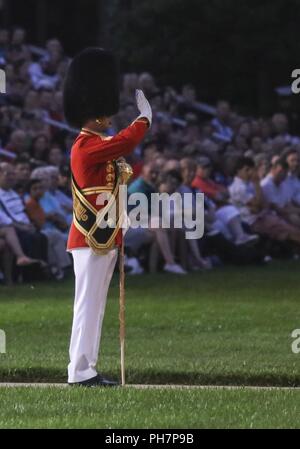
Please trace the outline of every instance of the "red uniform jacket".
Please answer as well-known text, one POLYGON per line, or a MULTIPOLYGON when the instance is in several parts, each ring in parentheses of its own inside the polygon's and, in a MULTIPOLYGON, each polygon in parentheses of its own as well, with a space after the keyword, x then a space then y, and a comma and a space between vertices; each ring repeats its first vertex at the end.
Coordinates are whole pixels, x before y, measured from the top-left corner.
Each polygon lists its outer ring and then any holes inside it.
MULTIPOLYGON (((88 193, 94 188, 98 188, 102 186, 109 187, 113 186, 115 179, 115 174, 113 169, 112 162, 120 157, 125 156, 132 152, 137 145, 143 138, 148 128, 148 121, 142 118, 136 121, 128 127, 112 137, 106 137, 90 133, 80 133, 74 142, 71 151, 71 167, 72 173, 79 187, 88 195, 87 199, 98 211, 102 207, 96 205, 96 199, 98 194, 88 193)), ((67 249, 71 250, 75 248, 88 247, 83 234, 72 223, 68 240, 67 249)), ((120 229, 115 239, 115 243, 118 247, 121 243, 122 233, 120 229)))

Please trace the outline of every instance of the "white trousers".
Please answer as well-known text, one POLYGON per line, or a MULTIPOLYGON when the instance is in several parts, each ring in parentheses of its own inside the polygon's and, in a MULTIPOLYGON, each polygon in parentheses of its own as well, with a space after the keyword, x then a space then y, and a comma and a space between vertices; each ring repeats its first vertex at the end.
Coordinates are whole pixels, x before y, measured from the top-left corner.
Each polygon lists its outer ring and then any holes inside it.
POLYGON ((229 229, 228 227, 228 223, 234 218, 240 216, 240 214, 237 208, 236 207, 231 205, 227 205, 220 208, 215 211, 216 220, 213 224, 212 229, 217 230, 222 233, 225 237, 226 239, 231 240, 232 240, 232 234, 229 229))
POLYGON ((96 367, 98 356, 102 325, 105 309, 108 289, 113 273, 117 258, 117 249, 111 250, 105 255, 97 255, 89 248, 80 248, 72 250, 72 254, 74 261, 75 283, 75 295, 72 331, 69 352, 70 358, 70 362, 68 366, 68 382, 72 383, 87 380, 97 375, 96 367))

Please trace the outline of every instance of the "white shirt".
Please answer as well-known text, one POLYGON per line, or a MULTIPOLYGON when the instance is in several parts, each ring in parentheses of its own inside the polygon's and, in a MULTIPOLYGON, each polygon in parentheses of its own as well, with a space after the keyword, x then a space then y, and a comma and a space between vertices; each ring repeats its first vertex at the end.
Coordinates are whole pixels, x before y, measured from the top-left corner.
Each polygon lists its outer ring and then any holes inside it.
POLYGON ((9 190, 5 190, 0 188, 0 204, 2 209, 9 218, 14 221, 18 223, 25 224, 30 224, 30 221, 25 211, 25 207, 21 198, 16 192, 11 189, 9 190))
POLYGON ((251 212, 249 206, 248 208, 248 204, 255 196, 255 187, 253 181, 245 181, 240 178, 236 176, 231 184, 228 189, 230 194, 230 199, 232 204, 237 207, 240 213, 242 221, 251 225, 255 222, 259 215, 260 214, 255 214, 251 212))
POLYGON ((12 220, 0 207, 0 228, 4 226, 8 226, 12 224, 12 220))
POLYGON ((299 177, 290 173, 289 174, 285 181, 284 181, 287 187, 288 192, 290 195, 291 200, 297 204, 298 205, 300 205, 300 181, 299 177))
POLYGON ((278 185, 274 183, 273 177, 270 173, 261 181, 261 185, 263 192, 265 198, 269 204, 274 204, 281 208, 285 207, 290 201, 290 195, 288 187, 285 181, 282 182, 278 185))

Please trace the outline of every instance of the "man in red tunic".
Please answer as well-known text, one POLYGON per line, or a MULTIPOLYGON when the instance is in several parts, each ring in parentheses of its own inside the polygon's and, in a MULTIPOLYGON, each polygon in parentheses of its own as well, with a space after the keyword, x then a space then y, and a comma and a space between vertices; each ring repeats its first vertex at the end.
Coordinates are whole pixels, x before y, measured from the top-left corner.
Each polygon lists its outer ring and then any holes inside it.
POLYGON ((72 147, 71 154, 73 205, 74 213, 68 243, 68 250, 72 252, 75 276, 75 299, 72 332, 69 352, 68 381, 70 385, 101 386, 114 386, 118 383, 107 379, 96 371, 102 323, 104 315, 108 289, 117 259, 118 251, 123 235, 117 220, 117 226, 103 228, 98 226, 97 212, 109 206, 99 206, 96 201, 99 194, 109 192, 118 197, 118 189, 123 177, 122 168, 125 163, 119 163, 118 158, 123 157, 130 153, 143 138, 147 130, 151 125, 152 115, 151 108, 142 91, 136 91, 136 100, 140 114, 131 125, 112 137, 107 137, 102 133, 109 125, 109 118, 118 112, 119 102, 118 68, 113 54, 109 51, 98 48, 87 48, 77 55, 70 64, 64 86, 64 110, 66 119, 70 125, 80 128, 81 130, 72 147))

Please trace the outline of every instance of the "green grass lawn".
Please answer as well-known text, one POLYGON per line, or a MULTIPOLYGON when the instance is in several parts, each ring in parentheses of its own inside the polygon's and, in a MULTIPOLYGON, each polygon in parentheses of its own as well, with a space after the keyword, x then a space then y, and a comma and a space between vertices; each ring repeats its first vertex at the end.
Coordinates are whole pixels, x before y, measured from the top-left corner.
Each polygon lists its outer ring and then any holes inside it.
POLYGON ((89 390, 91 389, 58 389, 53 387, 48 389, 40 388, 14 388, 1 389, 0 428, 7 428, 117 428, 299 428, 299 413, 300 391, 253 391, 203 390, 135 390, 127 388, 89 390))
MULTIPOLYGON (((263 267, 225 268, 202 274, 196 273, 181 277, 161 274, 127 277, 126 312, 126 371, 128 383, 250 385, 300 386, 300 354, 293 354, 291 332, 300 326, 299 302, 300 298, 300 264, 295 262, 282 262, 263 267)), ((152 390, 78 391, 47 389, 0 389, 0 427, 77 427, 153 427, 157 426, 176 427, 296 427, 295 414, 300 395, 298 391, 152 390), (123 410, 128 410, 125 420, 123 410)), ((0 381, 66 381, 66 368, 68 361, 68 346, 72 315, 73 284, 69 281, 62 283, 39 284, 10 288, 0 287, 0 329, 5 330, 7 339, 7 354, 0 354, 0 381)), ((110 291, 104 325, 99 370, 108 375, 119 378, 118 301, 118 280, 116 276, 110 291)))

